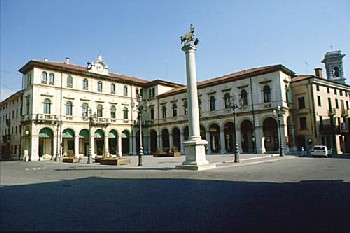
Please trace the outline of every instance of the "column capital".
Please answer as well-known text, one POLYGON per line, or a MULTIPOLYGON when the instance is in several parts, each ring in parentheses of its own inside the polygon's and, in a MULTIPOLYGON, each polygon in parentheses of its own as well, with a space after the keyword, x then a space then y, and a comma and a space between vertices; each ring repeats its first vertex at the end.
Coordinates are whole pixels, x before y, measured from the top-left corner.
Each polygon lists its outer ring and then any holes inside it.
POLYGON ((186 44, 182 47, 182 51, 187 52, 185 53, 191 52, 195 52, 197 48, 197 46, 189 44, 186 45, 186 44))

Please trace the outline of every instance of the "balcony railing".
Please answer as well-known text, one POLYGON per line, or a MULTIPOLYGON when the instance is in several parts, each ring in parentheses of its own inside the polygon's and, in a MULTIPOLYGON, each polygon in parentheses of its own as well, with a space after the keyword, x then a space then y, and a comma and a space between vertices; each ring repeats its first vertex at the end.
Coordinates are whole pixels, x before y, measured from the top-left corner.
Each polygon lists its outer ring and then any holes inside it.
POLYGON ((335 115, 336 115, 336 108, 332 108, 330 109, 329 110, 329 114, 330 116, 335 115))

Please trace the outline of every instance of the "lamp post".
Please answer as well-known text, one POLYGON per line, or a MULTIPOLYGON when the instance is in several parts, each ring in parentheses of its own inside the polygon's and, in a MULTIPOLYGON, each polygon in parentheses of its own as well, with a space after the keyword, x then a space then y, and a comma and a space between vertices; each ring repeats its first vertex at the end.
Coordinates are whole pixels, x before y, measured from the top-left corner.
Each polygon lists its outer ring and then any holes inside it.
POLYGON ((283 115, 283 109, 279 106, 277 106, 276 109, 273 110, 274 113, 277 117, 278 124, 279 140, 280 145, 279 148, 279 153, 280 157, 283 157, 284 155, 284 150, 282 141, 281 122, 280 117, 284 116, 283 115))
POLYGON ((139 126, 139 144, 140 146, 138 156, 138 166, 143 166, 142 160, 143 152, 142 135, 142 108, 141 104, 142 100, 142 96, 140 95, 137 96, 139 105, 138 106, 138 110, 139 126))
POLYGON ((230 107, 233 111, 234 117, 234 130, 235 128, 234 134, 235 144, 234 157, 234 161, 235 163, 239 163, 240 161, 240 157, 238 144, 237 139, 237 131, 236 114, 236 109, 238 109, 239 108, 237 104, 236 103, 236 99, 235 95, 233 95, 226 99, 227 103, 225 104, 230 107))
POLYGON ((96 118, 96 113, 92 114, 92 111, 90 107, 88 111, 89 117, 89 140, 88 157, 87 164, 91 164, 92 157, 91 150, 91 130, 93 123, 94 125, 94 121, 96 118))
POLYGON ((59 150, 60 152, 59 147, 60 143, 59 142, 59 130, 62 123, 61 121, 56 121, 56 156, 54 161, 60 162, 59 161, 59 153, 60 155, 59 150))

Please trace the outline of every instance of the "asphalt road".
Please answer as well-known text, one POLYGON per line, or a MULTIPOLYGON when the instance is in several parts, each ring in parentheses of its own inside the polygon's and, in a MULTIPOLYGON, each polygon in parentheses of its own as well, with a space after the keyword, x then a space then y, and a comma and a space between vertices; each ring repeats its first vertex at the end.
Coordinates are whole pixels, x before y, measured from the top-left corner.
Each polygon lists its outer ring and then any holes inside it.
POLYGON ((145 167, 137 167, 134 156, 131 165, 118 167, 94 164, 76 164, 56 163, 51 161, 33 162, 24 162, 18 161, 0 162, 1 173, 0 192, 0 231, 219 231, 242 232, 348 232, 350 225, 349 217, 350 209, 350 159, 342 158, 302 158, 290 156, 282 157, 269 157, 243 160, 238 164, 227 162, 224 156, 218 156, 215 160, 220 161, 215 169, 198 172, 193 171, 175 170, 175 166, 183 161, 183 158, 144 158, 145 167))

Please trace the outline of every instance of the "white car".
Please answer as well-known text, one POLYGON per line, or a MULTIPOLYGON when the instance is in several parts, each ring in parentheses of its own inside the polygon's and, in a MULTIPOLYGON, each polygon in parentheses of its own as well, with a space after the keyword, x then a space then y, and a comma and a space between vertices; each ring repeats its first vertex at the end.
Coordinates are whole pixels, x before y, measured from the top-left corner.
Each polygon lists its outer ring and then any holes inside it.
POLYGON ((310 154, 311 152, 311 156, 315 157, 316 156, 321 156, 328 157, 328 153, 327 146, 321 145, 316 145, 311 149, 310 154))

